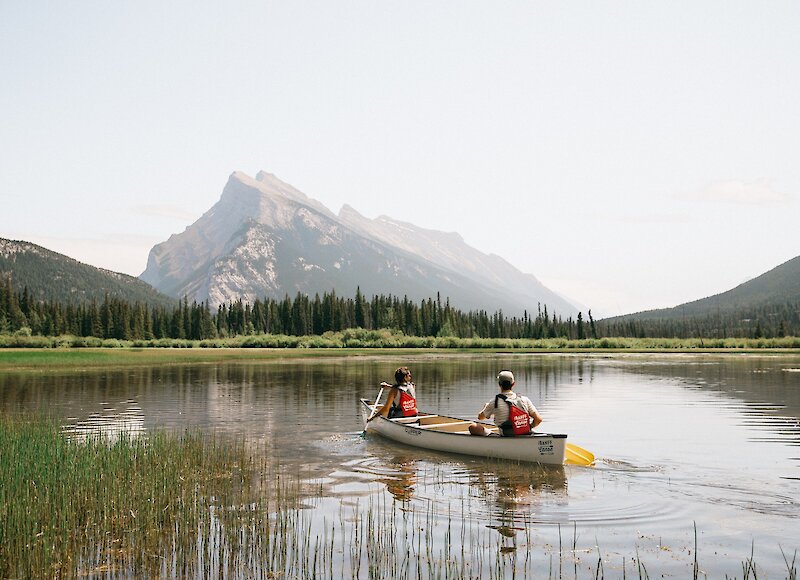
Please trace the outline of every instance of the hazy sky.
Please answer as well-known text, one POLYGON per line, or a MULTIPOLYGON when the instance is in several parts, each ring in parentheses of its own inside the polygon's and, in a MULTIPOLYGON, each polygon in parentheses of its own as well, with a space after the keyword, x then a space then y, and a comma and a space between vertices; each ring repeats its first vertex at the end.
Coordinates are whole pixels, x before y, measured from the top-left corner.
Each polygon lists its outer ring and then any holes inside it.
POLYGON ((0 236, 33 241, 97 266, 137 275, 143 272, 151 246, 182 230, 216 202, 231 172, 269 171, 336 211, 346 202, 370 218, 384 214, 422 226, 461 233, 468 243, 487 253, 497 253, 557 291, 605 316, 676 304, 723 291, 800 254, 800 4, 796 2, 430 2, 147 2, 47 2, 12 0, 0 2, 0 236))

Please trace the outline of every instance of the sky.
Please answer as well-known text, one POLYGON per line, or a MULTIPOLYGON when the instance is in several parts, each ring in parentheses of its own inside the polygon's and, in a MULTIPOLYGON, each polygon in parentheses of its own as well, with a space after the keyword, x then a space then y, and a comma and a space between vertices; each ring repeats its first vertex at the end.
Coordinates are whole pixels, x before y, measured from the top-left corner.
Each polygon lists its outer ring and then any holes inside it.
POLYGON ((0 237, 31 241, 96 266, 139 276, 151 247, 190 225, 217 201, 231 172, 270 172, 336 211, 347 203, 369 218, 386 215, 429 228, 460 233, 471 246, 500 256, 599 317, 670 306, 725 291, 800 254, 800 3, 792 1, 618 2, 322 1, 318 2, 92 1, 70 2, 0 1, 0 237))

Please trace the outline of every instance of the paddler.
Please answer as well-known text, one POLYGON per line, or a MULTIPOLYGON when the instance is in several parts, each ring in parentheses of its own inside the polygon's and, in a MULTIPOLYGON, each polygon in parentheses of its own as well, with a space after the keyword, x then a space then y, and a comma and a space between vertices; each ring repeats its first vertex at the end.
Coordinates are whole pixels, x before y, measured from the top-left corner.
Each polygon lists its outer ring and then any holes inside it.
MULTIPOLYGON (((515 383, 514 374, 508 370, 502 370, 497 377, 500 393, 487 403, 478 415, 478 420, 485 420, 493 417, 501 436, 522 436, 528 434, 541 423, 543 419, 529 398, 516 394, 513 390, 515 383)), ((483 425, 473 423, 469 428, 470 434, 478 436, 493 435, 483 425)))
POLYGON ((413 382, 410 370, 406 367, 399 367, 395 373, 395 384, 391 385, 385 382, 381 383, 382 387, 390 389, 386 402, 377 413, 373 414, 368 421, 369 422, 379 415, 385 417, 391 418, 404 417, 412 417, 417 416, 417 412, 415 386, 413 382))

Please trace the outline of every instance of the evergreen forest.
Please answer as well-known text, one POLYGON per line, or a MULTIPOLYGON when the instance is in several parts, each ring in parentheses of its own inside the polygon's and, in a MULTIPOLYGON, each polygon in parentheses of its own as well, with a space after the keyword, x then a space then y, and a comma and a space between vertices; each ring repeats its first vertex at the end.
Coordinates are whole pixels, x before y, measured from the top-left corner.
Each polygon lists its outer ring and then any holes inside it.
POLYGON ((410 336, 449 336, 463 338, 581 339, 607 337, 658 338, 771 338, 800 335, 800 303, 742 308, 696 318, 640 320, 632 317, 619 317, 607 322, 594 320, 590 309, 585 319, 582 313, 565 319, 540 304, 535 312, 525 312, 520 316, 508 316, 500 310, 491 313, 484 310, 460 311, 440 296, 416 302, 404 297, 380 294, 367 298, 358 289, 354 297, 340 297, 334 291, 311 297, 300 293, 280 299, 265 298, 249 303, 237 300, 212 309, 207 303, 178 300, 170 307, 106 296, 102 301, 92 300, 77 304, 37 299, 25 287, 18 291, 9 277, 0 282, 0 334, 16 333, 49 336, 67 335, 125 340, 179 339, 200 340, 259 334, 280 334, 294 336, 320 335, 355 328, 371 330, 392 329, 410 336))
POLYGON ((211 309, 207 303, 176 300, 172 308, 106 296, 102 302, 92 300, 81 304, 37 300, 24 288, 18 292, 7 277, 0 285, 0 333, 21 332, 46 336, 70 335, 131 340, 168 338, 198 340, 256 334, 315 335, 354 328, 398 330, 409 336, 451 336, 463 338, 586 338, 597 335, 595 321, 584 322, 582 314, 565 320, 543 307, 533 315, 526 312, 520 317, 508 317, 502 312, 473 311, 464 312, 453 307, 439 296, 418 302, 392 295, 377 295, 367 299, 358 289, 354 297, 340 297, 333 291, 312 297, 298 293, 295 297, 286 296, 280 300, 267 298, 249 303, 238 300, 211 309))

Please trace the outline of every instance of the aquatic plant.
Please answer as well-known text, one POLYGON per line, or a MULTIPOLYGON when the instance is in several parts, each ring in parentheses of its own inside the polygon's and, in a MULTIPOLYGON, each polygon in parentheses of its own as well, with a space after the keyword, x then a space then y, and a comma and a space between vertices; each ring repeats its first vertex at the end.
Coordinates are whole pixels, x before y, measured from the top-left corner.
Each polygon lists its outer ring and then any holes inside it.
POLYGON ((123 435, 112 442, 99 437, 78 440, 65 437, 55 423, 48 421, 3 417, 0 425, 0 577, 57 576, 120 570, 154 570, 163 567, 162 559, 171 555, 175 566, 182 567, 188 546, 207 534, 203 532, 217 519, 212 508, 232 494, 238 501, 253 474, 251 460, 240 443, 225 442, 213 436, 185 433, 178 437, 159 432, 142 439, 123 435))
MULTIPOLYGON (((0 422, 0 577, 129 576, 263 578, 401 578, 496 579, 514 577, 559 578, 650 577, 636 546, 636 557, 604 553, 596 540, 588 545, 578 543, 577 524, 573 523, 571 546, 564 545, 559 524, 557 544, 541 543, 535 533, 538 524, 524 514, 508 525, 492 526, 469 516, 464 505, 454 517, 448 504, 430 500, 410 509, 400 509, 389 493, 370 494, 363 502, 346 503, 327 496, 323 485, 286 472, 269 461, 264 450, 249 448, 243 440, 222 438, 211 433, 154 433, 144 437, 74 439, 66 436, 56 423, 37 419, 4 417, 0 422)), ((745 578, 758 576, 753 551, 741 566, 745 578)), ((699 564, 696 528, 691 577, 706 577, 699 564)), ((796 579, 795 557, 784 556, 788 579, 796 579)))

